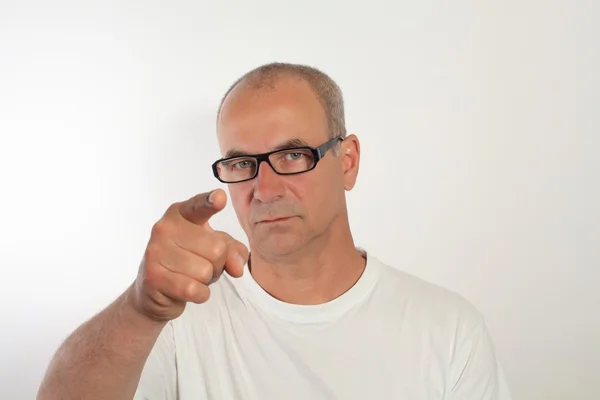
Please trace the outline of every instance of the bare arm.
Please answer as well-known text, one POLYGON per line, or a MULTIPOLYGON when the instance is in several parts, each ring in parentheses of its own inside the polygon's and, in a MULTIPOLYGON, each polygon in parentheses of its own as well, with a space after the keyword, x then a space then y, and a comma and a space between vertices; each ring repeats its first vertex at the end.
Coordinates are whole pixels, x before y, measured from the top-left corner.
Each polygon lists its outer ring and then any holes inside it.
POLYGON ((59 348, 50 364, 38 393, 38 400, 97 399, 106 399, 115 400, 124 399, 131 400, 136 390, 145 362, 166 322, 152 320, 137 312, 133 307, 129 297, 132 292, 128 290, 108 307, 74 331, 59 348))

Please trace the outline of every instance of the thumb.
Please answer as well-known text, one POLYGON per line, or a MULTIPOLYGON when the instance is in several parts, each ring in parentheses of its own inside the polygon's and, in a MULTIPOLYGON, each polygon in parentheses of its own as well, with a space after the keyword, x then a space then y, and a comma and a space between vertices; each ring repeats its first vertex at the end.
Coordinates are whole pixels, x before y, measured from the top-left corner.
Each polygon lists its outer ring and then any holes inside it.
POLYGON ((205 225, 211 217, 222 210, 225 206, 227 202, 227 194, 221 189, 217 189, 210 192, 207 192, 196 195, 185 201, 180 203, 179 210, 180 215, 185 219, 197 225, 205 225))

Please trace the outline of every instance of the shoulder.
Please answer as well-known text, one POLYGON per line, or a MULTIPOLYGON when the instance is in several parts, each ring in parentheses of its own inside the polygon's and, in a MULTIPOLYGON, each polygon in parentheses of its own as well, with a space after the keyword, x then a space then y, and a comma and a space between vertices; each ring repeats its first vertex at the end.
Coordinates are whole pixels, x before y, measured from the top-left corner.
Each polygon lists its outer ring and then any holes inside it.
POLYGON ((387 318, 399 320, 398 330, 400 339, 406 339, 410 342, 434 357, 428 360, 443 360, 446 377, 444 387, 449 399, 510 399, 510 391, 501 365, 498 360, 492 340, 483 315, 470 301, 457 292, 425 280, 372 258, 380 274, 375 295, 379 297, 378 307, 386 307, 387 318))
POLYGON ((460 370, 469 360, 476 348, 482 368, 484 362, 488 367, 496 364, 492 340, 484 316, 472 303, 459 293, 428 281, 376 260, 381 275, 374 296, 379 297, 378 306, 386 308, 386 316, 400 322, 398 332, 402 332, 434 349, 440 350, 449 357, 449 362, 460 370))
POLYGON ((393 313, 401 312, 404 319, 427 328, 450 331, 456 334, 467 335, 475 330, 480 329, 484 322, 484 318, 480 311, 468 300, 462 295, 455 291, 433 283, 385 263, 370 254, 369 262, 375 264, 379 272, 379 279, 375 296, 379 297, 385 304, 389 304, 393 313))

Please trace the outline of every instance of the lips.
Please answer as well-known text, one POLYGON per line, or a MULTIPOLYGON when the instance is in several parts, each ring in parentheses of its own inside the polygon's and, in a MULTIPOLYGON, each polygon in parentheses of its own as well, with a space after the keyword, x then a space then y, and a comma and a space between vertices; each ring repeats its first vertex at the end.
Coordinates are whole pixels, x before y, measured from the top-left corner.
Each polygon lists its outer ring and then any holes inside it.
POLYGON ((271 218, 262 220, 257 223, 269 223, 284 222, 294 217, 279 217, 277 218, 271 218))

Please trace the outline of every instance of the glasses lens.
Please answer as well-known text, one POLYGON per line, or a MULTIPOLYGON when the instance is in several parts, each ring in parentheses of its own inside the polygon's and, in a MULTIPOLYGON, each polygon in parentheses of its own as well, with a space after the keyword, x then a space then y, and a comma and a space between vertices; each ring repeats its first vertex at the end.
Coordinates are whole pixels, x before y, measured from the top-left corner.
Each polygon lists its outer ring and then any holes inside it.
POLYGON ((230 159, 220 162, 217 166, 217 170, 220 178, 227 182, 235 182, 250 179, 256 174, 257 163, 256 159, 248 157, 240 157, 238 158, 230 159))
POLYGON ((312 151, 305 149, 290 149, 288 150, 283 150, 270 155, 269 159, 275 171, 281 174, 291 174, 303 172, 309 170, 314 166, 315 161, 312 151))

